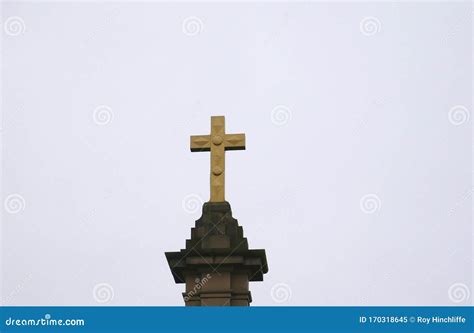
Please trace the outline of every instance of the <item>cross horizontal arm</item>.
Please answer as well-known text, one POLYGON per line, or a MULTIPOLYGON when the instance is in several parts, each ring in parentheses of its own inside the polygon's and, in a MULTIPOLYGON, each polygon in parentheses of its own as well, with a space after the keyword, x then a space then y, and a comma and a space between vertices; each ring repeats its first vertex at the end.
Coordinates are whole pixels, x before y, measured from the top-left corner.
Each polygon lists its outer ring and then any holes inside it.
POLYGON ((195 152, 210 151, 210 135, 198 135, 194 136, 190 136, 190 144, 191 152, 195 152))
POLYGON ((245 134, 226 134, 225 137, 225 150, 245 150, 246 146, 245 145, 245 134))

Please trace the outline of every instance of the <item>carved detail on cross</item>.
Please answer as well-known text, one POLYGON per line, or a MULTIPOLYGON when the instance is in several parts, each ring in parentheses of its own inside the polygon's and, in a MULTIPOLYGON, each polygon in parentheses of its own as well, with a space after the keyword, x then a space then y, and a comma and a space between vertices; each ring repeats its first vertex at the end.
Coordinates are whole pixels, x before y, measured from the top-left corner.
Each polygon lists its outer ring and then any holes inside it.
POLYGON ((245 150, 245 134, 225 134, 225 116, 211 116, 211 135, 199 135, 191 136, 190 141, 190 147, 192 152, 211 151, 211 157, 210 188, 210 202, 225 202, 225 150, 245 150))

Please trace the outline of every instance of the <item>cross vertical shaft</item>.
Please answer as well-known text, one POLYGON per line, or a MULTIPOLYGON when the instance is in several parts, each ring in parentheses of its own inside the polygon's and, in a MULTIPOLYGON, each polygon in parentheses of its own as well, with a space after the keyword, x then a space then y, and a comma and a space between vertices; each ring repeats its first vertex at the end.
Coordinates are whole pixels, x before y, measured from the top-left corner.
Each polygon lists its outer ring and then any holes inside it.
POLYGON ((207 135, 191 136, 190 144, 192 152, 209 151, 211 152, 210 171, 210 202, 225 202, 225 150, 245 150, 245 134, 225 134, 225 116, 211 116, 211 134, 207 135))
POLYGON ((210 186, 211 184, 210 193, 210 202, 221 202, 225 201, 225 145, 223 143, 225 136, 225 121, 224 117, 211 117, 211 161, 210 186))

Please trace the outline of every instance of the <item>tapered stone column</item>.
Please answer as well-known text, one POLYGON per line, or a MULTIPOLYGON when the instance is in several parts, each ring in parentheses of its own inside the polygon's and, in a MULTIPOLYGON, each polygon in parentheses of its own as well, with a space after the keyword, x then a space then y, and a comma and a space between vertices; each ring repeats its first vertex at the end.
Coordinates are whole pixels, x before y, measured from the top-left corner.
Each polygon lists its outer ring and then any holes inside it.
POLYGON ((183 297, 186 306, 248 306, 252 301, 249 285, 249 281, 263 281, 263 275, 268 272, 265 250, 261 249, 249 250, 247 240, 243 235, 243 229, 232 216, 231 208, 228 202, 208 202, 203 205, 202 215, 191 230, 191 239, 186 240, 186 247, 178 252, 169 252, 165 253, 172 274, 176 283, 184 283, 186 287, 183 297))

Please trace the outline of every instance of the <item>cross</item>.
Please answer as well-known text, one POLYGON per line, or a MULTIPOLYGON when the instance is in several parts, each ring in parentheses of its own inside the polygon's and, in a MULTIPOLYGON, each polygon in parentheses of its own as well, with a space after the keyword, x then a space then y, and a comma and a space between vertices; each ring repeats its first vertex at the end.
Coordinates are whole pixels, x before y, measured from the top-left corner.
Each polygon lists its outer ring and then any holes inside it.
POLYGON ((211 151, 210 193, 210 202, 225 202, 225 150, 245 150, 245 134, 225 134, 225 116, 211 116, 211 135, 201 135, 191 136, 190 141, 191 152, 211 151))

